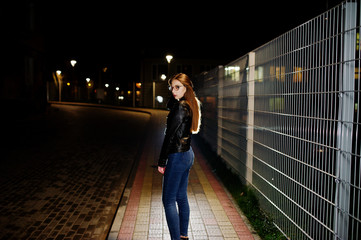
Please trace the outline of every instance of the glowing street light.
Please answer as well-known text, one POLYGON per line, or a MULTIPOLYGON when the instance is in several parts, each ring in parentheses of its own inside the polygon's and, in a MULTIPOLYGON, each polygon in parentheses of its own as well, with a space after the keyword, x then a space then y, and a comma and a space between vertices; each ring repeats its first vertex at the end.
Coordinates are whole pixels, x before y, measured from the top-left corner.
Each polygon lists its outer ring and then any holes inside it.
POLYGON ((167 55, 166 58, 167 62, 170 63, 173 58, 173 56, 171 55, 167 55))
POLYGON ((170 65, 171 61, 173 58, 173 56, 171 55, 166 55, 166 59, 168 63, 168 68, 167 75, 170 76, 170 65))
POLYGON ((59 89, 58 87, 59 95, 59 102, 61 102, 61 91, 62 85, 61 87, 62 83, 62 79, 61 72, 62 74, 61 70, 56 70, 56 71, 57 76, 58 82, 59 89))
POLYGON ((76 64, 78 62, 75 60, 71 60, 70 62, 73 68, 76 64))
POLYGON ((161 96, 157 96, 156 98, 159 103, 163 103, 163 97, 161 96))
POLYGON ((91 82, 90 81, 90 78, 86 78, 87 83, 91 82))
POLYGON ((166 75, 164 74, 163 75, 162 73, 161 78, 163 81, 166 79, 166 75))

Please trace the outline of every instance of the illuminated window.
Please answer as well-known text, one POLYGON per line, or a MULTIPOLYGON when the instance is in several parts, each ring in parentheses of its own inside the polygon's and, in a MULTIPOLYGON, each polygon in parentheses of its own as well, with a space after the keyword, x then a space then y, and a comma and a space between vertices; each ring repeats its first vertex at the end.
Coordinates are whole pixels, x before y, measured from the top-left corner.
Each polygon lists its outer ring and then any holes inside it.
POLYGON ((239 71, 240 73, 240 67, 238 66, 229 66, 225 68, 225 72, 226 78, 227 80, 238 81, 240 80, 240 76, 239 71))
POLYGON ((278 81, 284 82, 285 80, 285 66, 278 67, 272 66, 270 68, 270 75, 273 80, 274 78, 278 81))
POLYGON ((355 79, 358 80, 359 78, 359 69, 357 66, 355 69, 355 79))
POLYGON ((263 70, 264 68, 261 66, 259 66, 255 71, 256 81, 261 82, 263 82, 264 75, 263 70))
POLYGON ((295 83, 302 82, 302 67, 294 67, 293 70, 293 82, 295 83))

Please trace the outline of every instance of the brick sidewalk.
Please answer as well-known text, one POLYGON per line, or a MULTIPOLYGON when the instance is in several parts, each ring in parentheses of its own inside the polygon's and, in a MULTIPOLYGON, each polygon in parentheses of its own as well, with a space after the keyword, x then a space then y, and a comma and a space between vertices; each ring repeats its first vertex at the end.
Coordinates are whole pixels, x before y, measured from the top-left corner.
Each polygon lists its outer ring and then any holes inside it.
MULTIPOLYGON (((244 222, 239 212, 231 200, 222 186, 212 172, 201 153, 196 146, 193 146, 196 159, 190 173, 188 192, 188 196, 191 210, 189 232, 190 239, 259 239, 259 237, 252 233, 244 222)), ((156 141, 154 136, 148 136, 138 167, 132 187, 129 191, 127 198, 127 203, 120 207, 117 214, 121 216, 114 222, 113 227, 108 239, 116 239, 120 240, 133 239, 170 239, 161 198, 162 194, 162 175, 158 173, 157 169, 153 167, 158 153, 156 145, 159 145, 160 139, 156 141)))

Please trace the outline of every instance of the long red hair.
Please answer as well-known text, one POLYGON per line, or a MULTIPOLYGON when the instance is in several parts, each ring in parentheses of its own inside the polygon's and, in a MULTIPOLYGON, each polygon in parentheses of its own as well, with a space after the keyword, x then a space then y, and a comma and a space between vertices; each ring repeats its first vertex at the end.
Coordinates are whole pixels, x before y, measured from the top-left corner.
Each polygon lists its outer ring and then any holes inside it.
POLYGON ((171 87, 171 84, 173 80, 177 80, 179 81, 186 87, 186 91, 184 97, 191 109, 192 113, 192 121, 191 132, 194 134, 198 133, 200 129, 201 121, 201 111, 200 109, 201 103, 196 96, 196 95, 193 89, 193 84, 189 77, 185 74, 183 73, 179 73, 175 75, 168 81, 168 83, 171 87))

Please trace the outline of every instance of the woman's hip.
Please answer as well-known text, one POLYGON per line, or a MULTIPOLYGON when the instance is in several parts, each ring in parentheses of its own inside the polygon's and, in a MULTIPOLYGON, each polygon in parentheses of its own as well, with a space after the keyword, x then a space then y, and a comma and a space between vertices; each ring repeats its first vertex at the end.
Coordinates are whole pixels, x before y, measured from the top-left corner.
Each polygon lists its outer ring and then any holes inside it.
POLYGON ((194 159, 194 153, 191 147, 190 148, 189 150, 185 152, 181 152, 173 153, 168 155, 168 159, 167 168, 172 167, 176 167, 180 170, 182 169, 186 170, 188 167, 188 169, 193 165, 194 159))

